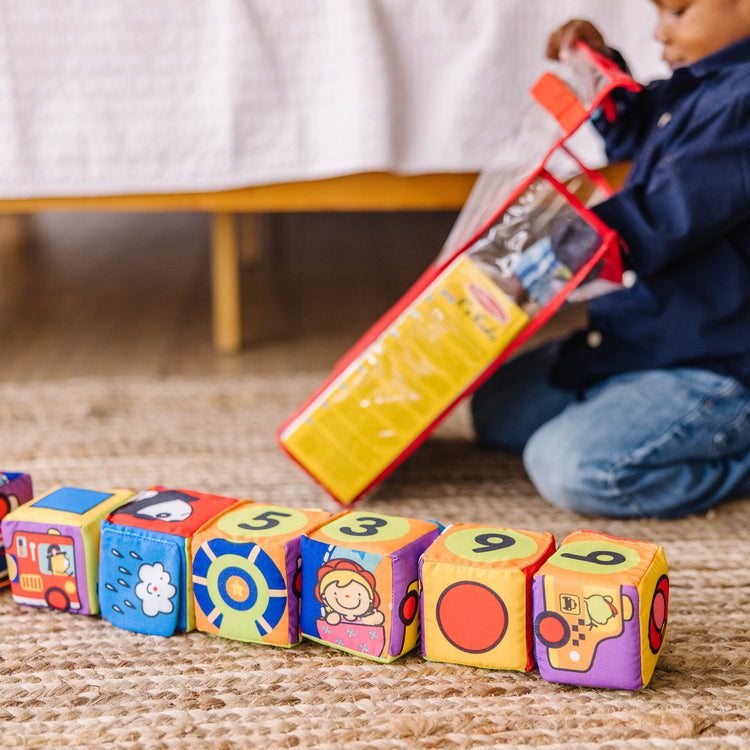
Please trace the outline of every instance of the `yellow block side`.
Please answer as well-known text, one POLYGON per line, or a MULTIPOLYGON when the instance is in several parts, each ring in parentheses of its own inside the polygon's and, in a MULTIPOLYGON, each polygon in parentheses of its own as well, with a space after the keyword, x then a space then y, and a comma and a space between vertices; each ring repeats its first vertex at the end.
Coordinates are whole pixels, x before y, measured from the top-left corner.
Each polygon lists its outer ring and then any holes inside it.
POLYGON ((423 606, 423 651, 428 660, 487 668, 526 671, 529 647, 527 621, 531 614, 527 591, 527 579, 521 570, 491 569, 425 561, 422 566, 423 606))
POLYGON ((650 633, 652 626, 652 608, 657 586, 662 576, 668 576, 668 568, 664 550, 660 548, 654 559, 652 564, 638 587, 640 625, 641 629, 641 661, 643 684, 644 688, 652 678, 666 635, 667 619, 663 623, 663 627, 658 628, 661 623, 655 623, 660 632, 655 638, 654 645, 658 646, 655 653, 652 647, 650 633))

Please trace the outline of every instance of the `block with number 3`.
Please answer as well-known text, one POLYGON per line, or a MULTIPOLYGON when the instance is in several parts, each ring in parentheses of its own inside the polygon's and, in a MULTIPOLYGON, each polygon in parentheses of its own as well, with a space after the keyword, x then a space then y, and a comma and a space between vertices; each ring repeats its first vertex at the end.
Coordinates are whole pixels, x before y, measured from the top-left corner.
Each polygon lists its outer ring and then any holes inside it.
POLYGON ((656 665, 666 633, 669 586, 667 564, 664 550, 657 544, 616 538, 592 531, 578 531, 565 538, 557 551, 538 572, 533 584, 534 626, 537 659, 541 676, 547 681, 587 686, 638 690, 648 684, 656 665))
POLYGON ((553 535, 468 523, 456 523, 447 528, 424 554, 420 563, 420 581, 422 589, 422 653, 428 660, 499 669, 528 670, 533 667, 533 641, 529 625, 531 610, 531 584, 533 576, 542 564, 554 551, 553 535))
POLYGON ((302 537, 302 584, 301 633, 306 637, 344 651, 382 662, 392 662, 415 647, 419 636, 418 559, 423 552, 440 533, 440 525, 433 522, 367 512, 341 513, 302 537))
POLYGON ((299 643, 300 553, 300 536, 332 515, 328 512, 320 510, 304 510, 246 502, 242 502, 217 516, 199 530, 193 538, 193 584, 196 624, 198 630, 236 640, 288 647, 299 643))

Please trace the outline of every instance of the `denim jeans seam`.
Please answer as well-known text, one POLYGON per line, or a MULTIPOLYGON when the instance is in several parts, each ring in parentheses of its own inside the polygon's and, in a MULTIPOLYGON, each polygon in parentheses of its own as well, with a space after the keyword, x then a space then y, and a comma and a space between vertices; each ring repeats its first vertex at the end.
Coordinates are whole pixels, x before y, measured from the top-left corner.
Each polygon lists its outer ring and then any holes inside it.
POLYGON ((616 474, 617 469, 614 465, 610 473, 608 484, 612 492, 617 496, 620 506, 627 506, 633 514, 643 515, 643 512, 640 506, 635 499, 632 494, 622 492, 619 487, 616 474))
MULTIPOLYGON (((608 472, 608 484, 610 491, 617 493, 622 505, 626 502, 633 511, 642 516, 645 512, 632 493, 625 493, 620 486, 623 471, 628 465, 632 466, 641 465, 648 455, 669 442, 675 440, 682 430, 698 421, 705 413, 705 399, 701 399, 688 414, 672 423, 669 428, 629 453, 620 457, 619 461, 613 461, 608 472)), ((715 396, 725 395, 724 391, 728 392, 734 388, 733 382, 729 381, 717 389, 715 396)), ((750 407, 742 410, 750 415, 750 407)))
POLYGON ((725 449, 727 445, 731 440, 732 436, 738 433, 750 423, 750 396, 747 396, 744 404, 735 418, 730 421, 722 430, 717 432, 714 436, 713 443, 715 450, 715 455, 720 456, 730 455, 733 453, 725 449))
MULTIPOLYGON (((621 505, 627 505, 636 514, 643 515, 647 512, 640 504, 633 494, 625 492, 621 489, 621 483, 623 476, 623 470, 629 465, 634 466, 643 463, 651 453, 676 438, 685 427, 695 424, 706 414, 705 399, 681 419, 674 422, 670 428, 628 454, 621 456, 618 461, 613 461, 608 472, 608 485, 611 492, 618 494, 621 505)), ((744 403, 733 418, 726 423, 722 432, 726 436, 730 436, 732 432, 740 429, 750 421, 750 394, 744 398, 744 403)), ((715 391, 714 397, 727 395, 734 390, 738 390, 731 381, 715 391)), ((726 451, 717 450, 713 451, 716 457, 725 457, 731 454, 726 451)), ((720 434, 717 430, 712 446, 718 448, 716 438, 720 434)))

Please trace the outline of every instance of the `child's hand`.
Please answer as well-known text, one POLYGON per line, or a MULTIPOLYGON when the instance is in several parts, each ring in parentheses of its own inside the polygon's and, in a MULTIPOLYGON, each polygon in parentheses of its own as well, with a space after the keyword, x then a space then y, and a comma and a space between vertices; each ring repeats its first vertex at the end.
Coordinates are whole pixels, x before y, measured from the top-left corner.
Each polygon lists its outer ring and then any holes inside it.
POLYGON ((594 50, 606 56, 610 57, 610 52, 600 31, 589 21, 580 19, 573 19, 564 24, 550 35, 547 46, 546 55, 549 59, 558 60, 567 52, 573 49, 579 40, 585 43, 594 50))

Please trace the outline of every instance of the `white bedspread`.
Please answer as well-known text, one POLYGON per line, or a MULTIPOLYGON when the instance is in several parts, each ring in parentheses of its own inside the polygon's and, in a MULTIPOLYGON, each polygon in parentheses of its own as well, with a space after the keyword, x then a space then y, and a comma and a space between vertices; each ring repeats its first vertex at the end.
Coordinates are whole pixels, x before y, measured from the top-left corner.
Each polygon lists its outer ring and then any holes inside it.
POLYGON ((650 31, 656 16, 647 0, 333 0, 0 0, 0 198, 210 190, 379 170, 409 173, 476 171, 503 152, 527 102, 526 90, 544 67, 543 50, 548 32, 570 16, 582 15, 596 21, 633 62, 638 76, 664 75, 650 31))

